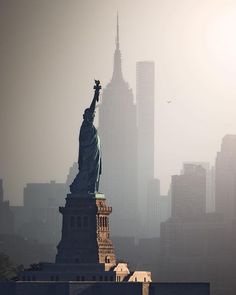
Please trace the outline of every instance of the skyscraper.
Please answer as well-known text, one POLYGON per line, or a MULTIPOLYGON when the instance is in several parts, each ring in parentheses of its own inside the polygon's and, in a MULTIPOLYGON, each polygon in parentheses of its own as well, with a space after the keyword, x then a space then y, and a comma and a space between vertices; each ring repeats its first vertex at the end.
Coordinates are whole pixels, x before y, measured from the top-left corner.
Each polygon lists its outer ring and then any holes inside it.
POLYGON ((3 182, 1 178, 0 180, 0 234, 13 234, 14 230, 14 217, 12 211, 10 210, 9 201, 4 201, 3 184, 3 182))
POLYGON ((3 183, 1 178, 0 180, 0 203, 4 202, 3 201, 3 183))
POLYGON ((123 77, 121 65, 121 56, 119 38, 119 25, 117 16, 116 46, 114 56, 114 65, 112 78, 103 91, 102 102, 99 107, 99 132, 102 144, 103 161, 101 186, 100 190, 106 195, 113 208, 115 208, 111 225, 114 235, 119 235, 128 236, 135 231, 137 227, 136 222, 138 197, 137 196, 137 128, 136 107, 134 103, 133 94, 128 84, 123 77))
POLYGON ((214 212, 215 210, 215 171, 214 167, 211 167, 209 162, 187 162, 184 164, 189 164, 198 165, 202 166, 206 171, 206 212, 214 212))
POLYGON ((160 183, 159 179, 151 179, 153 180, 148 183, 147 194, 147 216, 145 220, 146 227, 145 234, 145 236, 141 233, 140 237, 142 238, 143 236, 150 238, 151 238, 159 236, 159 225, 158 206, 158 202, 160 198, 160 183))
POLYGON ((222 141, 221 147, 221 151, 217 153, 215 169, 215 202, 216 212, 223 214, 225 219, 232 220, 236 219, 236 135, 226 135, 222 141))
POLYGON ((195 217, 199 217, 206 213, 206 171, 201 165, 193 164, 184 164, 183 174, 177 175, 172 176, 171 190, 172 198, 172 217, 177 218, 195 217))
MULTIPOLYGON (((148 189, 149 183, 153 181, 154 175, 154 165, 155 161, 154 156, 154 140, 155 98, 154 93, 155 75, 154 62, 150 61, 141 61, 136 63, 136 99, 137 103, 138 135, 138 186, 139 206, 139 210, 142 217, 145 223, 147 222, 147 215, 149 211, 148 204, 148 189)), ((156 195, 159 193, 156 191, 156 195)))
POLYGON ((62 219, 59 213, 58 215, 58 207, 65 203, 65 195, 67 191, 66 183, 56 183, 55 181, 51 181, 48 183, 27 183, 24 189, 24 206, 14 206, 13 211, 17 222, 16 225, 16 231, 26 238, 36 240, 42 243, 49 243, 56 246, 56 242, 57 243, 60 236, 60 228, 58 228, 58 224, 60 224, 62 219), (38 230, 35 230, 36 226, 38 230))

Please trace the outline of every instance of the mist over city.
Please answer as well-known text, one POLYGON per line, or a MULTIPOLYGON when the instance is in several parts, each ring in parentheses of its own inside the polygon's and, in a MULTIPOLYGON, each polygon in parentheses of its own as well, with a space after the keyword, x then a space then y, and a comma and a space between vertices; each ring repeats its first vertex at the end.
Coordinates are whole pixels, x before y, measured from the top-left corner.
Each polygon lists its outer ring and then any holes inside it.
MULTIPOLYGON (((180 283, 187 294, 233 295, 236 291, 234 275, 236 271, 236 123, 235 117, 236 95, 236 1, 208 0, 124 1, 60 1, 0 0, 1 67, 0 78, 0 281, 7 281, 61 281, 102 281, 154 283, 147 294, 161 294, 161 285, 171 294, 181 294, 172 283, 180 283), (90 268, 83 268, 86 262, 90 268)), ((3 285, 2 289, 11 292, 9 285, 3 285)), ((128 294, 135 294, 133 289, 125 289, 128 294)), ((17 291, 5 294, 18 295, 17 291)))

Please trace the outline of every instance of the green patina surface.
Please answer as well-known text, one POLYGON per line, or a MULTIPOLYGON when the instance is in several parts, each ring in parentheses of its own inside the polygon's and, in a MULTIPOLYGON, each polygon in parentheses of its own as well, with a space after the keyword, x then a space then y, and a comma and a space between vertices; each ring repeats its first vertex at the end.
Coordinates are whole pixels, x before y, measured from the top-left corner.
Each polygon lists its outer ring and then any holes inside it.
POLYGON ((94 196, 95 199, 105 199, 105 195, 101 193, 95 193, 94 196))

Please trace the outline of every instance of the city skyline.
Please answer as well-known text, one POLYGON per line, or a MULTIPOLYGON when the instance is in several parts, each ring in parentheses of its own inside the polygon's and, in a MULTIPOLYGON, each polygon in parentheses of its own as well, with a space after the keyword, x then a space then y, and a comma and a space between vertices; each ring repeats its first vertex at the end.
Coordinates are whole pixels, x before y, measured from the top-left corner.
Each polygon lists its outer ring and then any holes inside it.
POLYGON ((0 33, 1 39, 0 62, 0 292, 16 295, 23 292, 31 293, 90 294, 96 293, 149 294, 180 294, 235 295, 236 251, 236 128, 235 111, 236 83, 236 0, 164 0, 128 1, 100 0, 98 6, 95 0, 20 0, 0 0, 0 33))
POLYGON ((225 36, 220 44, 221 53, 213 48, 219 41, 215 31, 221 27, 220 36, 232 24, 235 11, 234 3, 225 4, 220 1, 208 1, 198 4, 193 1, 182 1, 177 4, 170 0, 165 3, 149 1, 148 6, 142 2, 137 6, 133 0, 120 5, 116 0, 109 5, 103 0, 96 11, 92 10, 95 4, 89 0, 87 4, 71 1, 70 5, 61 3, 57 5, 53 1, 49 4, 33 4, 28 1, 20 4, 15 3, 16 10, 2 1, 2 22, 1 33, 5 45, 2 55, 1 81, 4 85, 1 95, 1 124, 0 177, 4 179, 5 197, 14 204, 22 202, 23 188, 27 182, 45 182, 54 179, 58 182, 65 181, 68 170, 76 157, 78 140, 77 135, 82 116, 82 111, 89 98, 89 86, 94 77, 100 77, 104 86, 109 82, 112 71, 112 57, 114 49, 115 26, 117 7, 120 15, 120 23, 123 70, 125 78, 135 92, 135 65, 138 60, 153 60, 156 65, 156 143, 155 147, 157 162, 155 176, 160 177, 162 194, 168 190, 171 176, 179 172, 182 162, 191 161, 206 161, 213 164, 215 160, 215 153, 220 150, 220 140, 226 134, 235 133, 236 128, 233 111, 235 91, 233 76, 235 65, 228 60, 231 55, 222 49, 224 44, 228 44, 231 30, 225 36), (221 25, 226 15, 230 18, 225 24, 221 25), (145 15, 145 25, 141 15, 145 15), (203 22, 198 24, 199 16, 203 22), (135 42, 129 42, 132 37, 135 42))

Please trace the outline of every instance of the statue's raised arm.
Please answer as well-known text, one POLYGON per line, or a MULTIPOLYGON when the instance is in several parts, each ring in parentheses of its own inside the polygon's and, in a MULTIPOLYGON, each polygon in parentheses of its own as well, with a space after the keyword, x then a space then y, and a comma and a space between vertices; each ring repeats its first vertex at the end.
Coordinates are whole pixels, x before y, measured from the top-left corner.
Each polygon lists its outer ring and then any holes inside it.
POLYGON ((99 93, 101 89, 100 82, 99 80, 95 80, 95 85, 94 87, 95 91, 93 99, 89 108, 84 111, 83 119, 84 119, 80 129, 79 142, 79 156, 78 165, 79 171, 76 177, 73 182, 70 186, 70 191, 75 194, 84 193, 94 193, 98 192, 99 183, 101 172, 101 159, 100 140, 96 129, 93 124, 95 113, 96 104, 99 100, 99 93))
POLYGON ((94 97, 90 106, 90 111, 94 113, 96 106, 96 102, 100 101, 99 100, 99 93, 101 89, 100 82, 99 80, 95 80, 95 84, 94 88, 95 90, 94 97))

